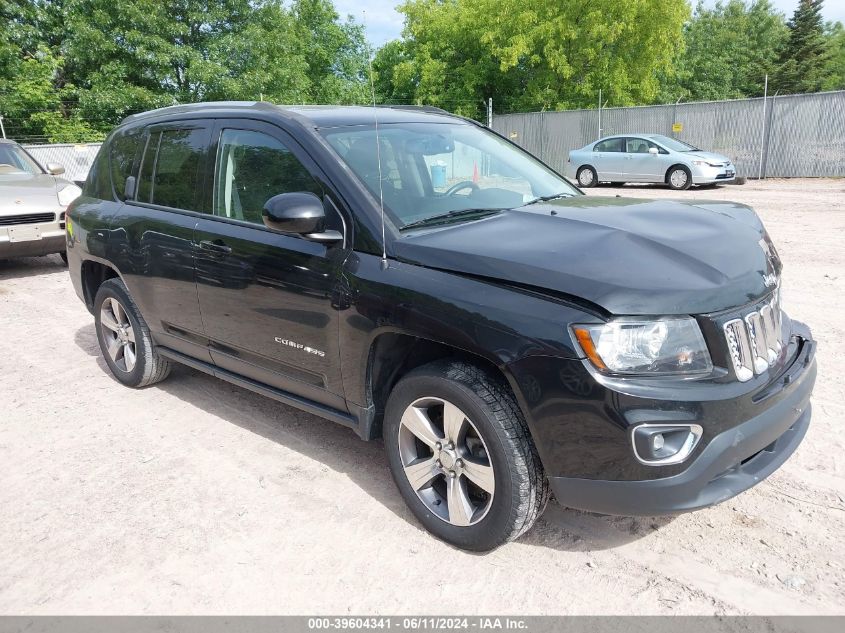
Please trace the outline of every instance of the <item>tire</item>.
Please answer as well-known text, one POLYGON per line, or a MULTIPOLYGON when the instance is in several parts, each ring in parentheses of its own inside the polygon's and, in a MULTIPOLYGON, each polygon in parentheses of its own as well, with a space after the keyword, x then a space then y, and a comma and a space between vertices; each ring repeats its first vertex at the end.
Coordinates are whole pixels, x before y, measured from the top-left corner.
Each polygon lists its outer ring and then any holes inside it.
POLYGON ((692 176, 690 170, 686 167, 682 165, 676 165, 667 170, 666 182, 671 189, 676 190, 688 190, 692 183, 692 176))
POLYGON ((476 551, 488 551, 517 538, 530 529, 545 508, 550 495, 549 485, 524 418, 508 385, 502 380, 469 363, 456 361, 437 361, 414 370, 400 380, 389 395, 384 420, 384 440, 391 474, 407 505, 423 526, 435 536, 459 548, 476 551), (444 419, 459 421, 450 425, 450 429, 463 428, 454 435, 447 431, 444 419), (452 499, 466 502, 451 504, 452 499), (413 486, 409 474, 415 477, 413 486))
POLYGON ((68 264, 68 258, 66 250, 59 253, 59 254, 65 266, 69 265, 68 264))
POLYGON ((598 183, 597 172, 590 166, 584 166, 578 169, 576 176, 578 183, 581 188, 588 188, 595 187, 598 183))
POLYGON ((96 293, 94 304, 95 324, 98 341, 105 360, 115 378, 125 385, 137 388, 148 386, 166 378, 170 372, 171 364, 169 360, 159 355, 156 351, 147 325, 122 281, 116 278, 105 280, 96 293))

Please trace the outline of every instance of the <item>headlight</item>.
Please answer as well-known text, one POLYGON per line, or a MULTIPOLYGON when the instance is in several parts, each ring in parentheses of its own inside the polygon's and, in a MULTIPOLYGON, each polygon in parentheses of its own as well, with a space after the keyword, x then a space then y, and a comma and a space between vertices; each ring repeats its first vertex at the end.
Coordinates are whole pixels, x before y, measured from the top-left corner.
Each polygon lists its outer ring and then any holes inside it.
POLYGON ((82 189, 76 185, 70 184, 57 191, 58 200, 60 205, 64 207, 68 206, 74 200, 82 194, 82 189))
POLYGON ((693 318, 667 318, 656 320, 618 320, 602 324, 576 325, 572 327, 574 336, 584 353, 596 368, 605 373, 646 375, 707 373, 712 370, 712 362, 698 324, 693 318))

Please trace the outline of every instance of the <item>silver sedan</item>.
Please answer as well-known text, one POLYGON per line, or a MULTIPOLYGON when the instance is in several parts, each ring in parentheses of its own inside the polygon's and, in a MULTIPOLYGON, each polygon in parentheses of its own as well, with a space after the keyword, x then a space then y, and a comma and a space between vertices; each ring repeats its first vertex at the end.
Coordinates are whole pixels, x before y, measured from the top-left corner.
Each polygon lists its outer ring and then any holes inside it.
POLYGON ((655 134, 627 134, 607 137, 591 143, 584 147, 570 152, 566 167, 566 176, 577 181, 582 188, 592 187, 601 182, 620 184, 628 182, 651 183, 664 183, 676 190, 686 189, 693 185, 702 185, 729 182, 735 179, 736 168, 728 157, 703 150, 673 138, 655 134))

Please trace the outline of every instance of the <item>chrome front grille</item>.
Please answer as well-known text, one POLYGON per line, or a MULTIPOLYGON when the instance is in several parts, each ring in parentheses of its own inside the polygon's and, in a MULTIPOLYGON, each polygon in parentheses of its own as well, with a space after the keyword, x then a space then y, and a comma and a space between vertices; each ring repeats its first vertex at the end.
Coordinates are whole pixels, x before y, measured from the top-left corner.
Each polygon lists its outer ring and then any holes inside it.
POLYGON ((782 333, 782 317, 779 291, 776 291, 768 302, 742 317, 727 321, 723 327, 730 356, 737 379, 744 382, 765 371, 776 362, 783 348, 782 333))

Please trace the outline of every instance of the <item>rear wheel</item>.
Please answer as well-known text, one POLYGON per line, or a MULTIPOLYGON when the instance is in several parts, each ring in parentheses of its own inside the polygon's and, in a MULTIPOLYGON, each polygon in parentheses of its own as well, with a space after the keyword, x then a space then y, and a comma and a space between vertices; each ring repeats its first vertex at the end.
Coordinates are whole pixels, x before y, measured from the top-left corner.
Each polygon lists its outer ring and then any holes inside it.
POLYGON ((666 179, 667 183, 672 190, 686 190, 692 185, 692 178, 690 170, 686 167, 682 165, 673 166, 668 172, 666 179))
POLYGON ((68 264, 68 259, 66 251, 63 251, 59 253, 59 254, 65 266, 68 264))
POLYGON ((104 357, 114 377, 125 385, 133 387, 143 387, 160 381, 167 377, 171 369, 170 361, 156 353, 148 327, 122 281, 115 278, 106 281, 99 288, 95 298, 95 323, 98 340, 104 357))
POLYGON ((518 537, 531 527, 544 509, 549 497, 549 487, 523 417, 507 385, 474 365, 462 362, 439 361, 414 370, 401 380, 390 395, 385 415, 384 440, 391 472, 400 492, 416 517, 435 536, 464 549, 486 551, 518 537))
POLYGON ((576 176, 579 186, 583 188, 588 188, 596 186, 598 183, 597 173, 591 166, 583 166, 578 171, 576 176))

